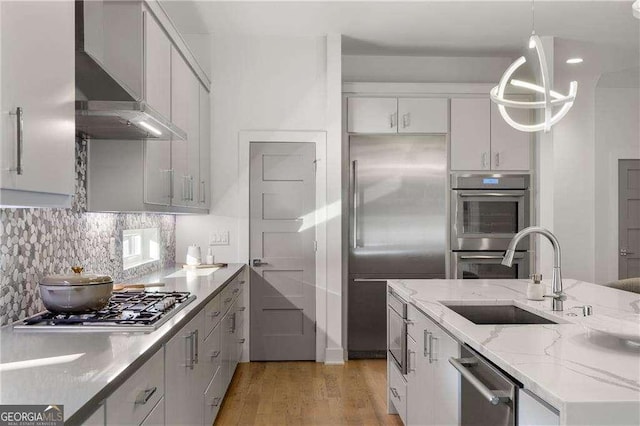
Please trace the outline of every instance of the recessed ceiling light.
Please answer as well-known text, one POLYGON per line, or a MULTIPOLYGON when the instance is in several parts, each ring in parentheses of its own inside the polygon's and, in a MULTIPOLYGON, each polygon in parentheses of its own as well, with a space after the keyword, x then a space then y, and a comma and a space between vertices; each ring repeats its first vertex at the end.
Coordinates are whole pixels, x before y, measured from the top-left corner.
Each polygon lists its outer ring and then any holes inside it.
POLYGON ((583 59, 578 57, 574 58, 571 58, 566 60, 566 63, 569 64, 579 64, 583 62, 583 59))

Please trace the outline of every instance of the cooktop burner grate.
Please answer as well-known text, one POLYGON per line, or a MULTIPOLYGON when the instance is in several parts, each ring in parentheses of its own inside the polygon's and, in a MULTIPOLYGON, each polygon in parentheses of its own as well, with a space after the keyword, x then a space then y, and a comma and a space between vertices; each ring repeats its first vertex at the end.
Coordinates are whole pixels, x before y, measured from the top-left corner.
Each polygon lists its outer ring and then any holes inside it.
POLYGON ((169 292, 127 291, 127 292, 114 292, 109 303, 105 308, 99 311, 81 314, 62 314, 46 311, 20 321, 14 324, 14 329, 31 330, 70 331, 68 330, 83 331, 153 331, 197 297, 187 292, 169 292))

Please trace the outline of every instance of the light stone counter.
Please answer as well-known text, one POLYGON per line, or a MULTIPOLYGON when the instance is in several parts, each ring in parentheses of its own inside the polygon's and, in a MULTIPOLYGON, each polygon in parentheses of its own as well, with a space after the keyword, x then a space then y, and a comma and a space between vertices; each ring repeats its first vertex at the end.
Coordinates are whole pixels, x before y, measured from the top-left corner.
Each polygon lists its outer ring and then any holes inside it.
MULTIPOLYGON (((587 304, 593 305, 593 320, 601 316, 613 317, 636 324, 640 330, 640 295, 565 278, 564 289, 568 296, 563 312, 551 312, 551 300, 531 301, 526 299, 527 280, 391 280, 388 285, 400 295, 438 323, 458 340, 466 343, 523 384, 524 389, 528 389, 560 411, 561 424, 568 425, 621 424, 640 425, 640 345, 634 345, 610 335, 587 328, 580 309, 570 308, 587 304), (469 304, 512 303, 537 314, 562 323, 550 325, 476 325, 444 306, 442 301, 469 304)), ((550 283, 545 281, 547 288, 546 294, 550 294, 550 283)))
POLYGON ((192 318, 244 268, 244 264, 231 264, 208 275, 194 274, 173 278, 165 277, 183 268, 167 269, 129 281, 137 283, 165 282, 165 287, 159 287, 157 291, 188 291, 196 295, 196 299, 186 306, 155 331, 147 333, 99 332, 40 332, 15 330, 9 325, 0 329, 0 404, 64 404, 65 419, 71 423, 78 423, 92 413, 105 398, 119 386, 192 318))

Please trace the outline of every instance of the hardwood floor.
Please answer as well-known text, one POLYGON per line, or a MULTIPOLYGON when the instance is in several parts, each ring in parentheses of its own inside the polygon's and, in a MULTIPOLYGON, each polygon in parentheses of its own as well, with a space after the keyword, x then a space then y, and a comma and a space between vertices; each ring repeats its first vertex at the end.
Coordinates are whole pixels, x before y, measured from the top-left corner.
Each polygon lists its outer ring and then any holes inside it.
POLYGON ((348 362, 343 365, 328 365, 312 362, 255 362, 239 364, 216 421, 214 425, 396 425, 402 425, 399 416, 386 414, 386 360, 358 360, 348 362))

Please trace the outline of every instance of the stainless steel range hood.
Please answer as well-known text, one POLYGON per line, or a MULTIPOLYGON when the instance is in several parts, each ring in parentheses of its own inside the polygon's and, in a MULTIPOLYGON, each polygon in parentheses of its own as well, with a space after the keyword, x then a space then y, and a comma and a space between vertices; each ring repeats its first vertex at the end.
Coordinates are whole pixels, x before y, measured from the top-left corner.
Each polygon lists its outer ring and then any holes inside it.
POLYGON ((76 0, 76 23, 75 27, 76 41, 76 128, 79 133, 94 139, 155 139, 159 140, 186 139, 187 133, 173 124, 170 120, 147 105, 143 96, 143 77, 144 63, 142 1, 123 2, 76 0))

